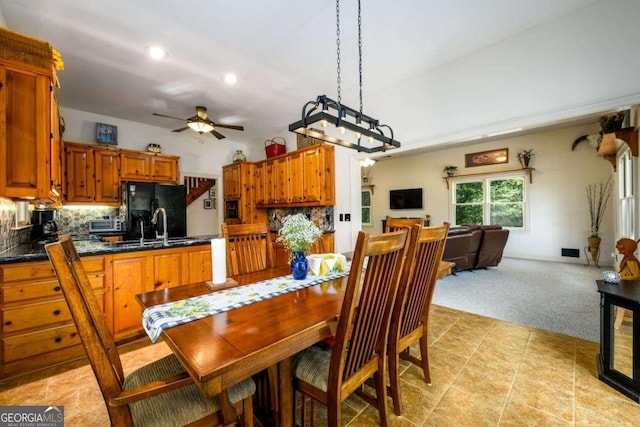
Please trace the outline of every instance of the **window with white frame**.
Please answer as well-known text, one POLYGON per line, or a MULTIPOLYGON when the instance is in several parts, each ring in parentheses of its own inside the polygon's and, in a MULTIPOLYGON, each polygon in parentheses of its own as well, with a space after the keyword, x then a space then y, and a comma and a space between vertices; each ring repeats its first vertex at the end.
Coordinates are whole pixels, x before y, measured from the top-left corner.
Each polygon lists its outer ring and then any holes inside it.
POLYGON ((362 226, 372 226, 371 213, 371 188, 362 188, 361 193, 362 220, 362 226))
POLYGON ((452 223, 456 225, 473 223, 478 224, 494 224, 516 229, 524 229, 527 213, 525 176, 491 176, 483 179, 461 180, 454 181, 452 187, 452 223))
POLYGON ((634 161, 631 152, 628 148, 618 157, 617 164, 618 194, 619 234, 619 236, 636 240, 635 219, 635 206, 634 165, 634 161))

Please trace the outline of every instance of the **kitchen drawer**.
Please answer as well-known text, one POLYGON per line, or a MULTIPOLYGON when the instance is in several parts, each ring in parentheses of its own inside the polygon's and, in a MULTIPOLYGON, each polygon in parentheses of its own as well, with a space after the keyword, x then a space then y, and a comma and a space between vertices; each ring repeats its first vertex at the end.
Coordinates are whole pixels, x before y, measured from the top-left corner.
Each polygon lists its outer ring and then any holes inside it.
POLYGON ((30 333, 16 335, 2 339, 3 352, 3 363, 9 363, 18 360, 81 344, 81 341, 74 324, 70 324, 62 326, 30 333))
MULTIPOLYGON (((37 282, 22 282, 15 284, 5 285, 2 290, 2 301, 4 304, 32 299, 62 296, 62 291, 58 281, 54 279, 37 282)), ((96 274, 89 274, 89 280, 93 289, 100 289, 104 288, 104 273, 98 273, 96 274)))
MULTIPOLYGON (((0 283, 38 279, 49 278, 55 278, 55 274, 51 265, 48 261, 40 261, 36 262, 32 262, 0 265, 0 283)), ((82 263, 87 273, 102 271, 105 269, 105 257, 90 257, 88 258, 82 258, 82 263)))
MULTIPOLYGON (((65 299, 61 299, 41 303, 27 304, 14 308, 5 308, 2 313, 3 325, 3 332, 5 336, 11 333, 31 329, 45 327, 49 325, 62 323, 71 321, 71 316, 65 299)), ((104 308, 104 292, 96 293, 100 307, 104 308)))

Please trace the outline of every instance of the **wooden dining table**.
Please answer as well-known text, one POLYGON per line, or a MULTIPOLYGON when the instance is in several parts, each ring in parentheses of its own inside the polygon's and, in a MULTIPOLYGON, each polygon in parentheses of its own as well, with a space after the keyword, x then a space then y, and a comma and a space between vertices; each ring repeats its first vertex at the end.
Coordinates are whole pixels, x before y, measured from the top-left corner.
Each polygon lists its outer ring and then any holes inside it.
MULTIPOLYGON (((277 367, 277 385, 270 385, 278 405, 273 410, 273 421, 275 425, 292 426, 294 417, 291 359, 293 355, 330 336, 341 307, 347 280, 347 276, 287 293, 164 330, 161 336, 206 396, 213 396, 249 377, 269 368, 277 367)), ((211 293, 211 289, 203 282, 140 294, 135 296, 144 308, 211 293)), ((290 266, 285 266, 233 277, 239 286, 290 274, 290 266)))

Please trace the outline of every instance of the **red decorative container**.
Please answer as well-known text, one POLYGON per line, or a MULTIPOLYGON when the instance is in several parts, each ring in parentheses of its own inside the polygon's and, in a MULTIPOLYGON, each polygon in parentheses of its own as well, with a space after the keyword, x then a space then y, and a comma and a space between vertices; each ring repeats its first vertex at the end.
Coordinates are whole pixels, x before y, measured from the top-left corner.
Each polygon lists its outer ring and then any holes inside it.
POLYGON ((275 157, 286 153, 286 142, 284 138, 280 137, 275 137, 272 139, 265 141, 265 149, 267 158, 275 157))

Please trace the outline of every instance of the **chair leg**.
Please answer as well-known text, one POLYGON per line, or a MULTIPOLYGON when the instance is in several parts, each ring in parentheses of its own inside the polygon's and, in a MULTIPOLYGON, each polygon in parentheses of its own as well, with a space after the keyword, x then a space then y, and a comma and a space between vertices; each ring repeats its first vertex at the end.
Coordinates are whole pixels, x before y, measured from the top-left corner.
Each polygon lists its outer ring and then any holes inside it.
POLYGON ((379 413, 380 421, 381 426, 387 427, 388 423, 388 413, 386 401, 386 381, 385 366, 383 365, 387 362, 383 360, 383 362, 375 374, 377 408, 379 413))
POLYGON ((402 408, 400 395, 399 384, 399 355, 397 351, 394 351, 392 355, 390 355, 389 360, 389 371, 390 393, 392 399, 393 405, 393 409, 396 416, 401 416, 402 412, 402 408))
POLYGON ((242 401, 242 416, 240 419, 240 427, 253 427, 253 406, 252 395, 242 401))
MULTIPOLYGON (((328 427, 342 427, 341 416, 341 403, 333 393, 330 393, 327 400, 327 413, 328 427)), ((313 404, 313 398, 312 401, 313 404)))
POLYGON ((420 339, 421 367, 422 367, 426 383, 430 386, 432 383, 430 375, 429 357, 428 352, 428 341, 427 334, 426 329, 420 339))

